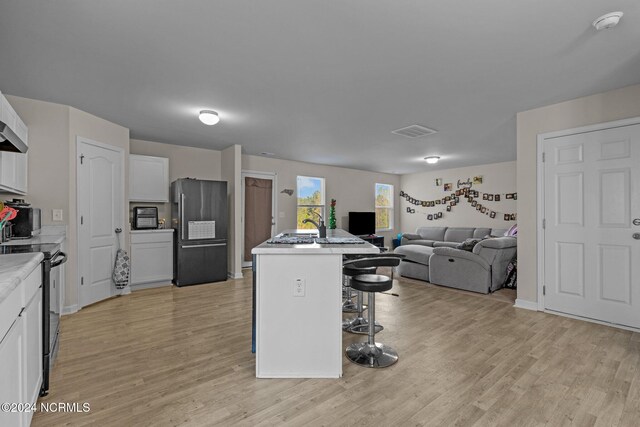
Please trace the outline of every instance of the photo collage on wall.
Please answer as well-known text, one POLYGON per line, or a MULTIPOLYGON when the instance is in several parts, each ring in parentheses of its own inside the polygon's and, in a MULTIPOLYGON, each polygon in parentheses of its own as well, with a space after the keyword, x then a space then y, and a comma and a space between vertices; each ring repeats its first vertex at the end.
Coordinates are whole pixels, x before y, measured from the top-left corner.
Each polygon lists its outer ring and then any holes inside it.
MULTIPOLYGON (((422 200, 412 197, 404 191, 400 191, 400 197, 404 198, 407 202, 417 207, 432 208, 437 208, 442 209, 438 212, 432 213, 419 212, 426 215, 428 220, 435 220, 443 218, 445 212, 453 212, 454 208, 462 201, 467 203, 479 213, 488 216, 493 219, 498 218, 502 218, 506 221, 514 221, 518 218, 516 213, 507 213, 496 210, 482 204, 483 201, 492 202, 492 206, 497 202, 508 200, 517 200, 517 193, 504 193, 482 192, 472 188, 475 185, 483 184, 483 176, 479 175, 464 181, 460 180, 456 181, 457 189, 454 191, 454 183, 444 183, 442 178, 435 178, 435 186, 442 187, 443 191, 448 194, 442 198, 430 200, 422 200)), ((416 214, 416 209, 411 207, 407 207, 406 212, 412 214, 416 214)))

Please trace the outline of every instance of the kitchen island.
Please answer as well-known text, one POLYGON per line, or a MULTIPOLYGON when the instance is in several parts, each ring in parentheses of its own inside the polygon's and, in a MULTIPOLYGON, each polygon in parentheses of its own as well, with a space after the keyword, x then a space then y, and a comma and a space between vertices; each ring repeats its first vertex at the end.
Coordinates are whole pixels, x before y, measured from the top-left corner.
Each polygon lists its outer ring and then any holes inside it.
POLYGON ((342 293, 341 289, 343 254, 378 254, 380 249, 351 235, 343 230, 327 230, 327 240, 302 235, 316 230, 287 230, 270 241, 289 241, 289 244, 265 242, 253 249, 255 294, 254 299, 255 318, 256 374, 257 378, 339 378, 342 374, 342 293), (313 243, 295 243, 296 241, 313 243))

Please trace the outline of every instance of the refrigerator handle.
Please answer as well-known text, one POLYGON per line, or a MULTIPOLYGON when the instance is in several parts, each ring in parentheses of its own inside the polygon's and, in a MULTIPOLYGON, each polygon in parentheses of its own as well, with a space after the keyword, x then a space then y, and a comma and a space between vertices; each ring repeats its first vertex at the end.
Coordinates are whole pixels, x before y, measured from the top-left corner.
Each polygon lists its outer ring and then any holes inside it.
POLYGON ((185 240, 185 227, 184 220, 185 222, 184 213, 185 196, 183 192, 180 196, 181 197, 180 201, 181 207, 181 219, 180 223, 181 227, 182 240, 185 240))

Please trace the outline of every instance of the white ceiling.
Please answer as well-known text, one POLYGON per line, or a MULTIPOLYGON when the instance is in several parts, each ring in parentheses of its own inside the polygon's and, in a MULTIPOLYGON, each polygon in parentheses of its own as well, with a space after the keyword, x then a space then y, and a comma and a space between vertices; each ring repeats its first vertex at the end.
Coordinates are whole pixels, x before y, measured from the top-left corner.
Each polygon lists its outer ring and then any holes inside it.
POLYGON ((0 90, 6 93, 70 105, 130 128, 132 138, 217 149, 240 143, 246 153, 272 152, 281 158, 385 172, 404 173, 511 160, 516 159, 516 112, 640 82, 640 3, 636 0, 439 0, 352 0, 330 1, 278 0, 202 0, 70 1, 2 0, 0 7, 0 90), (621 9, 625 14, 617 29, 597 32, 590 25, 598 15, 621 9), (438 129, 435 135, 410 140, 390 132, 413 123, 438 129), (211 128, 200 123, 196 113, 204 108, 220 111, 221 123, 211 128), (442 161, 434 167, 420 160, 427 155, 441 155, 442 161))

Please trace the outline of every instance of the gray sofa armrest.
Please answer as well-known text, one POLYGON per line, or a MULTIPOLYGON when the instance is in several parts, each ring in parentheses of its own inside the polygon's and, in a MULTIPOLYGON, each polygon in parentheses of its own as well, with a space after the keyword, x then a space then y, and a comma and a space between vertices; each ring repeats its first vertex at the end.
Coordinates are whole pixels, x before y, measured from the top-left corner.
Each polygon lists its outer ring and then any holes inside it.
POLYGON ((476 263, 484 269, 489 271, 491 267, 489 263, 483 258, 473 253, 466 251, 458 249, 445 247, 437 247, 433 249, 433 256, 439 256, 453 258, 470 261, 476 263))
POLYGON ((411 233, 403 233, 402 235, 402 239, 413 240, 418 240, 423 238, 418 234, 412 233, 411 233))
POLYGON ((433 246, 436 247, 443 247, 454 248, 454 249, 461 243, 455 242, 434 242, 433 246))
MULTIPOLYGON (((491 238, 480 241, 476 246, 479 246, 478 251, 482 247, 496 249, 504 249, 508 248, 517 247, 517 239, 514 237, 498 237, 496 238, 491 238)), ((474 247, 474 252, 478 252, 475 249, 474 247)))

